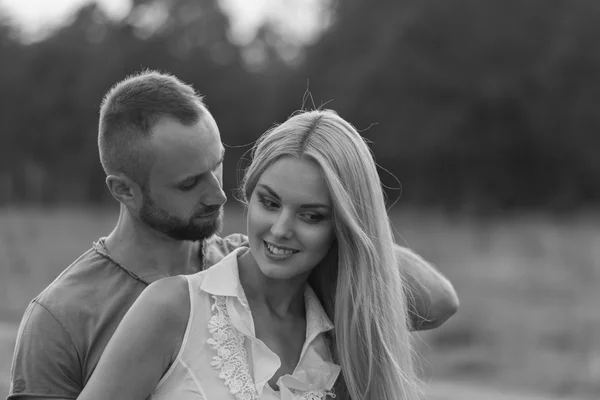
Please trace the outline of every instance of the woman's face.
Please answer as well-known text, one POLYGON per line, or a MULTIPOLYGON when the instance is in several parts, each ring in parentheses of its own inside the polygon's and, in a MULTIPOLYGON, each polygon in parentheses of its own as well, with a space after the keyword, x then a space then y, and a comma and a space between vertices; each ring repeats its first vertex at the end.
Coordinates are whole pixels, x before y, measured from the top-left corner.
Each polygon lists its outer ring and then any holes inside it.
POLYGON ((332 206, 328 190, 319 166, 312 161, 288 157, 283 157, 266 169, 260 178, 250 198, 247 225, 250 248, 262 273, 271 279, 288 279, 304 275, 307 277, 315 266, 324 258, 330 248, 334 238, 332 215, 332 206))

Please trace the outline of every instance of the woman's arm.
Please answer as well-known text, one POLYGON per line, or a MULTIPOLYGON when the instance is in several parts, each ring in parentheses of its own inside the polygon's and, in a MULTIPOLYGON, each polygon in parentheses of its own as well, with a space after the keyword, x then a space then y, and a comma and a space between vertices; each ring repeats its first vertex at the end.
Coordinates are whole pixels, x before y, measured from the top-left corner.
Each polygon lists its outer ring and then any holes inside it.
POLYGON ((178 354, 186 329, 190 311, 189 291, 187 281, 182 277, 171 277, 154 282, 145 289, 126 314, 105 349, 94 372, 78 398, 80 400, 145 400, 153 391, 178 354))
POLYGON ((408 297, 409 315, 411 319, 411 325, 414 330, 426 330, 438 327, 455 314, 459 306, 459 300, 451 282, 447 279, 429 263, 409 249, 396 244, 396 256, 409 290, 408 297))

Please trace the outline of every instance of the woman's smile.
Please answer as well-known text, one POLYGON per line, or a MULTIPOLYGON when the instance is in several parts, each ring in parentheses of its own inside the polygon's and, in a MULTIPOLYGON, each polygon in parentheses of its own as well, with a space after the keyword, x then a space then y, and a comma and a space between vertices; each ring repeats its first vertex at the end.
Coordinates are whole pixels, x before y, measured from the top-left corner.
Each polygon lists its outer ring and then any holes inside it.
POLYGON ((282 261, 287 259, 300 251, 293 249, 283 246, 279 246, 266 241, 262 241, 265 247, 265 252, 268 258, 274 261, 282 261))

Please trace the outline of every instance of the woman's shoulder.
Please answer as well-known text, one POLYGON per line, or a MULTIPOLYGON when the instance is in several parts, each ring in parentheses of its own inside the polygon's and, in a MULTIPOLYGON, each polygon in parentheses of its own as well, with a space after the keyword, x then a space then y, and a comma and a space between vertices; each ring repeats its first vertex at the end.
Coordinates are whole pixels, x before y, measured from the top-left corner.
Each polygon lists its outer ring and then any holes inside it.
POLYGON ((136 302, 136 308, 148 318, 164 321, 161 325, 170 330, 179 329, 186 324, 190 314, 190 302, 189 289, 187 279, 183 276, 174 276, 161 279, 150 284, 142 293, 136 302))
POLYGON ((178 300, 182 300, 186 298, 185 293, 187 290, 188 285, 186 277, 182 275, 174 276, 163 278, 151 283, 142 293, 152 298, 159 302, 169 304, 178 300))
POLYGON ((111 339, 101 359, 106 358, 105 372, 115 365, 116 360, 122 363, 124 355, 137 359, 143 357, 153 360, 148 363, 147 368, 152 371, 160 370, 161 374, 172 364, 180 350, 186 330, 187 323, 190 313, 190 304, 186 280, 182 277, 169 277, 154 282, 144 289, 140 295, 127 312, 111 339))

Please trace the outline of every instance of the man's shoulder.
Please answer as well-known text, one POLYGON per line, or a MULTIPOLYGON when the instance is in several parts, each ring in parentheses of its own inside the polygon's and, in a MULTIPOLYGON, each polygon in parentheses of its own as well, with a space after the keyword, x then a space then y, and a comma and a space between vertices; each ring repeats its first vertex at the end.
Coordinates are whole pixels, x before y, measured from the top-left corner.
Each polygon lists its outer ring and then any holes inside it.
POLYGON ((60 381, 59 375, 68 374, 69 378, 79 390, 90 375, 110 338, 126 312, 145 288, 145 284, 135 279, 103 254, 92 248, 86 252, 68 267, 34 299, 26 311, 21 323, 19 338, 17 342, 20 373, 29 376, 35 382, 43 382, 36 371, 60 381), (29 368, 29 360, 35 357, 45 360, 42 364, 48 364, 47 368, 40 365, 38 369, 29 368), (56 376, 47 369, 56 370, 56 376))
POLYGON ((236 249, 242 246, 247 246, 248 240, 246 235, 238 233, 234 233, 223 237, 215 235, 208 239, 204 244, 204 256, 206 257, 205 266, 209 267, 219 262, 227 255, 236 249))
POLYGON ((90 270, 92 265, 102 261, 97 253, 91 248, 84 253, 72 263, 68 266, 33 300, 39 303, 44 304, 49 301, 51 302, 57 298, 63 298, 69 295, 71 287, 83 278, 85 278, 85 271, 90 270))
POLYGON ((230 252, 239 247, 248 241, 248 239, 246 235, 239 233, 234 233, 223 237, 216 235, 214 235, 205 242, 208 247, 226 247, 231 249, 230 252))
POLYGON ((126 289, 121 286, 127 286, 127 280, 135 284, 133 280, 127 278, 125 273, 121 273, 111 260, 98 253, 95 249, 91 248, 83 254, 69 266, 33 300, 46 309, 58 319, 72 315, 80 316, 86 313, 93 312, 94 308, 111 299, 114 294, 115 290, 126 289))

